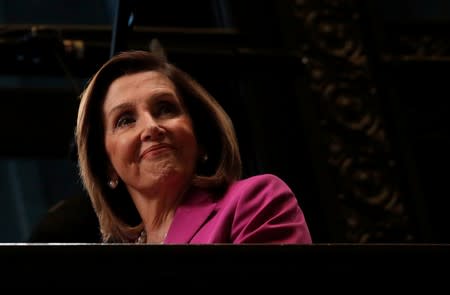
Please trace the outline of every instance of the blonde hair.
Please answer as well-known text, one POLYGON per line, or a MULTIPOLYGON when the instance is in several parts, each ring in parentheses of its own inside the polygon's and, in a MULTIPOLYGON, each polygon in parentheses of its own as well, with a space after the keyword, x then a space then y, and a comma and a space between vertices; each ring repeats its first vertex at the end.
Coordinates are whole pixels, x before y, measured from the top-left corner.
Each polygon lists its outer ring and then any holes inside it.
POLYGON ((124 75, 146 71, 156 71, 165 75, 173 82, 184 102, 192 119, 195 133, 198 142, 205 150, 209 159, 204 163, 199 162, 191 185, 213 191, 220 191, 224 189, 232 182, 241 177, 241 161, 237 139, 231 119, 217 101, 198 83, 186 73, 163 59, 147 51, 127 51, 118 54, 106 62, 92 77, 81 95, 75 132, 80 176, 98 217, 103 241, 108 242, 128 242, 135 239, 143 226, 136 209, 128 192, 122 182, 114 191, 107 186, 108 180, 107 167, 109 162, 103 142, 104 136, 104 128, 102 118, 102 107, 104 99, 109 87, 114 80, 124 75))

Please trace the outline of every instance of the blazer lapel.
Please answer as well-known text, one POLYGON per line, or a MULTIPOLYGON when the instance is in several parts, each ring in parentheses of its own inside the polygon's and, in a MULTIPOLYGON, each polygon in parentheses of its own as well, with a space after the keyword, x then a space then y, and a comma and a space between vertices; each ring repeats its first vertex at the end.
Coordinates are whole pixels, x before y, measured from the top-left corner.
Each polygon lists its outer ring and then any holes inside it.
POLYGON ((182 244, 189 243, 195 234, 202 226, 208 218, 214 211, 216 204, 206 191, 196 190, 195 189, 188 192, 184 199, 180 204, 176 211, 165 241, 166 244, 182 244))

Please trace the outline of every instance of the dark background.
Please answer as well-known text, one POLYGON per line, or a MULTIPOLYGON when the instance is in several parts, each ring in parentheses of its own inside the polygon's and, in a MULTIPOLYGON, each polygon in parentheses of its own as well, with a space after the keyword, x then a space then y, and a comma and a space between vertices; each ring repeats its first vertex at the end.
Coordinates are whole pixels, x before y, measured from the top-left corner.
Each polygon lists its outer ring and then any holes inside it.
MULTIPOLYGON (((217 98, 233 119, 241 146, 245 176, 261 173, 275 173, 292 187, 306 216, 315 242, 371 243, 376 242, 423 242, 446 243, 450 240, 446 215, 449 199, 447 191, 449 138, 448 126, 449 96, 447 72, 450 67, 450 41, 447 35, 450 21, 450 4, 443 0, 422 1, 237 1, 227 0, 177 1, 4 1, 0 3, 0 122, 2 138, 0 148, 0 242, 28 241, 39 224, 48 228, 56 225, 76 226, 78 230, 87 225, 79 221, 86 212, 78 204, 67 206, 62 217, 51 224, 43 222, 52 207, 62 201, 80 197, 85 200, 70 149, 79 95, 89 77, 112 53, 125 49, 150 49, 151 42, 157 40, 163 47, 169 60, 191 74, 217 98)), ((87 237, 73 236, 80 241, 87 237)))

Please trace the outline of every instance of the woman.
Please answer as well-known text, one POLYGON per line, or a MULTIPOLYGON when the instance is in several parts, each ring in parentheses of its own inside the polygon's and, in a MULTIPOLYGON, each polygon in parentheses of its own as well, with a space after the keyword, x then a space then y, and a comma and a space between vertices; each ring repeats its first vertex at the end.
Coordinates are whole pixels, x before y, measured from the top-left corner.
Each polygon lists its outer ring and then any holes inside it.
POLYGON ((76 134, 80 174, 98 217, 103 241, 119 243, 198 243, 311 243, 311 237, 303 214, 293 193, 285 183, 274 175, 260 175, 241 180, 241 162, 237 140, 231 120, 214 98, 188 75, 169 63, 146 51, 131 51, 118 54, 103 65, 90 81, 81 97, 77 121, 76 134))

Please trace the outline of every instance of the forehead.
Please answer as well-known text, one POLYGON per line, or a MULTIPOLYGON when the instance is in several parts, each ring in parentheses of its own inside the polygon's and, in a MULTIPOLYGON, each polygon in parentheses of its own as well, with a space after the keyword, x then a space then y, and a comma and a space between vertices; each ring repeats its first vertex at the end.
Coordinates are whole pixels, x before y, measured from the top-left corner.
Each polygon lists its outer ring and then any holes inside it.
POLYGON ((176 88, 173 82, 168 77, 161 73, 156 71, 145 71, 147 72, 142 72, 124 75, 114 80, 107 90, 104 100, 103 105, 107 109, 119 103, 128 102, 131 100, 146 98, 162 94, 171 94, 178 99, 180 99, 177 94, 176 88))
POLYGON ((168 77, 161 73, 156 71, 145 71, 131 74, 127 74, 116 79, 112 82, 107 91, 107 95, 113 92, 121 91, 140 90, 146 90, 150 91, 154 89, 165 89, 173 91, 175 90, 175 86, 171 80, 168 77))

